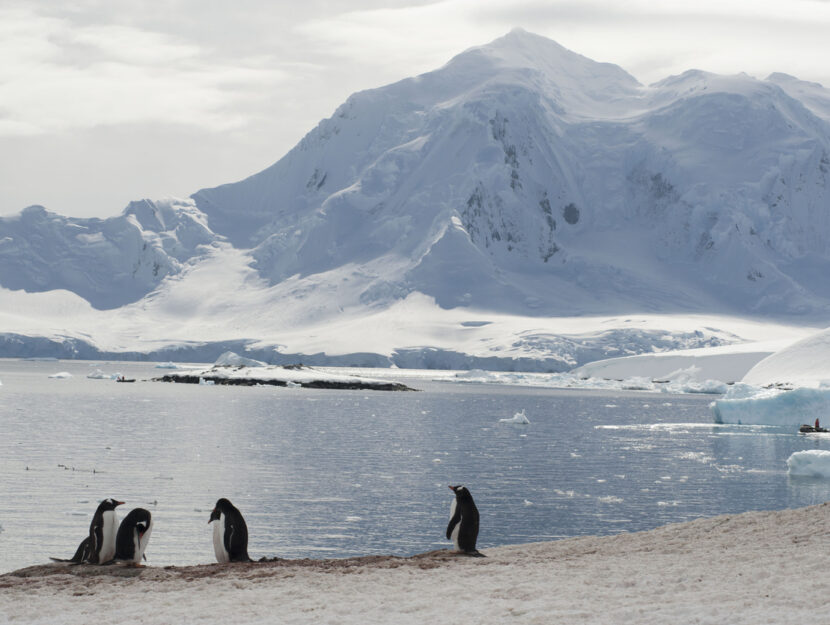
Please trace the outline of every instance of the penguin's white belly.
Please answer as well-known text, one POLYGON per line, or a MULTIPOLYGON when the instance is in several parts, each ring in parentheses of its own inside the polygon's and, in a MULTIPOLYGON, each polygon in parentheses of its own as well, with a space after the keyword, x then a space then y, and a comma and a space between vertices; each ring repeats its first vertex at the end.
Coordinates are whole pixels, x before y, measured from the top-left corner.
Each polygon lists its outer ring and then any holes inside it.
POLYGON ((228 563, 230 560, 228 552, 224 544, 225 522, 225 515, 221 513, 219 519, 213 522, 213 540, 216 559, 220 563, 228 563))
POLYGON ((137 530, 134 535, 134 563, 140 564, 148 544, 153 525, 152 518, 146 531, 140 539, 138 536, 137 530))
POLYGON ((451 538, 454 544, 455 549, 458 551, 462 550, 459 545, 458 539, 463 519, 456 524, 451 533, 451 538))
MULTIPOLYGON (((454 544, 456 550, 460 550, 458 541, 458 537, 460 532, 461 524, 464 519, 460 519, 453 529, 451 533, 451 538, 454 544)), ((457 503, 456 498, 451 501, 450 520, 455 516, 455 514, 457 503)))
POLYGON ((102 544, 99 553, 99 563, 104 563, 113 559, 115 554, 116 537, 118 525, 118 519, 115 510, 103 512, 102 518, 103 522, 102 535, 102 544))

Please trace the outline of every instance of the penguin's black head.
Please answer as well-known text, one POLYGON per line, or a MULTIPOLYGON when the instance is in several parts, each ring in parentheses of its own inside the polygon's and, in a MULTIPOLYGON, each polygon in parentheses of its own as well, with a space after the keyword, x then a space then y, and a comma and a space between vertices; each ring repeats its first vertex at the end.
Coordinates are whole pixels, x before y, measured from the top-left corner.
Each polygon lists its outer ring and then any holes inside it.
POLYGON ((136 524, 136 530, 140 538, 148 531, 150 524, 150 518, 139 520, 136 524))
POLYGON ((465 486, 461 485, 450 485, 449 488, 455 493, 457 498, 460 499, 471 498, 471 495, 469 491, 465 486))
POLYGON ((208 523, 219 519, 221 514, 223 513, 227 514, 228 511, 234 509, 234 507, 228 499, 224 498, 220 498, 216 503, 214 508, 211 513, 208 523))
POLYGON ((124 520, 125 523, 133 522, 139 536, 143 536, 150 526, 151 522, 151 514, 148 510, 141 508, 136 508, 131 511, 124 520))
POLYGON ((122 505, 124 502, 117 500, 113 498, 109 498, 100 502, 99 507, 100 511, 105 511, 114 510, 117 506, 122 505))

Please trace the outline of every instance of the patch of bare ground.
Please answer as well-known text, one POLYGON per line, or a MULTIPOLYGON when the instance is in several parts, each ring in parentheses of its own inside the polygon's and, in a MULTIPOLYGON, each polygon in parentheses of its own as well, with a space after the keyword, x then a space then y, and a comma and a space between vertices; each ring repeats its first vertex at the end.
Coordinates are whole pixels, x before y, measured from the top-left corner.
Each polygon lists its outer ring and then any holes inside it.
POLYGON ((164 582, 181 580, 186 582, 211 578, 219 579, 228 578, 243 580, 292 577, 300 571, 330 573, 358 574, 368 569, 396 569, 402 567, 410 567, 423 570, 437 568, 454 561, 468 559, 466 555, 447 550, 436 550, 407 557, 387 555, 376 555, 337 559, 298 559, 264 558, 258 561, 238 563, 155 567, 147 566, 71 564, 67 563, 52 563, 30 566, 0 576, 0 589, 45 582, 56 588, 63 586, 75 588, 78 578, 84 578, 91 586, 98 582, 137 578, 145 581, 164 582))

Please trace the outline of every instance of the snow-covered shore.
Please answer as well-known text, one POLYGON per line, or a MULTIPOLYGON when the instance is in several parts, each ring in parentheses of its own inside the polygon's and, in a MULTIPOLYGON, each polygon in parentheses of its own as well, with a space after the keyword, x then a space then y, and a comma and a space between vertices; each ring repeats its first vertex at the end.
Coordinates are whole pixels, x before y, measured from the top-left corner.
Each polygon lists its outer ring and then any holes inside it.
POLYGON ((724 516, 667 526, 646 532, 605 537, 588 537, 489 549, 486 558, 469 558, 440 551, 410 558, 372 557, 344 560, 314 560, 122 570, 128 577, 75 567, 70 575, 61 565, 36 567, 0 576, 0 620, 5 622, 78 624, 99 621, 103 609, 109 622, 153 623, 227 621, 243 624, 262 623, 546 623, 635 624, 696 623, 732 625, 766 623, 826 624, 830 598, 825 566, 830 540, 830 503, 801 509, 724 516))
POLYGON ((210 367, 190 368, 170 372, 153 380, 159 381, 183 383, 245 385, 300 386, 310 388, 388 390, 403 391, 412 389, 403 384, 355 375, 346 375, 330 372, 322 372, 312 368, 299 365, 289 366, 277 366, 215 365, 210 367))

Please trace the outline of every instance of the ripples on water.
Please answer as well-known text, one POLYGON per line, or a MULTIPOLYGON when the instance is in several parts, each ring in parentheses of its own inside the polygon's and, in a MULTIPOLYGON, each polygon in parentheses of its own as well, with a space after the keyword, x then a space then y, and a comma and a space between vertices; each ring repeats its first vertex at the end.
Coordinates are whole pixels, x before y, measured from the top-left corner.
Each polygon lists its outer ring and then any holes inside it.
POLYGON ((118 363, 30 362, 0 360, 0 472, 0 572, 43 562, 50 556, 69 557, 85 534, 97 501, 110 495, 126 501, 121 517, 133 507, 146 507, 154 514, 154 530, 147 554, 149 565, 210 563, 214 560, 208 516, 217 497, 226 496, 241 509, 249 524, 251 556, 332 557, 380 553, 409 554, 449 546, 443 537, 452 495, 447 484, 464 483, 471 489, 481 513, 480 547, 642 529, 729 512, 802 506, 827 500, 830 488, 825 480, 787 479, 785 460, 794 450, 829 447, 830 439, 805 437, 780 428, 713 425, 708 407, 711 397, 467 385, 416 380, 417 393, 178 385, 147 382, 124 384, 84 377, 96 368, 144 379, 160 373, 150 365, 118 363), (524 409, 529 425, 499 423, 524 409), (57 371, 71 371, 71 379, 48 379, 57 371))

